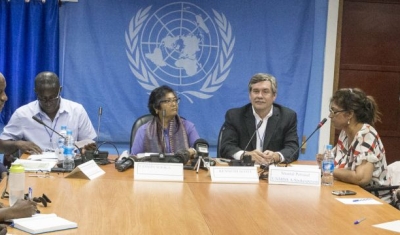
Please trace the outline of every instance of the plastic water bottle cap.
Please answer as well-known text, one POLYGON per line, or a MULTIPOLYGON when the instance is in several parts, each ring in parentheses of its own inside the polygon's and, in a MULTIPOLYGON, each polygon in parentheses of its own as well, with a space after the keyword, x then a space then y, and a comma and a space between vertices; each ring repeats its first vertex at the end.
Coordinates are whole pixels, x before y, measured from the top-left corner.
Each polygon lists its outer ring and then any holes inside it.
POLYGON ((61 130, 67 130, 67 126, 63 125, 61 126, 61 130))
POLYGON ((67 135, 72 135, 72 130, 67 130, 67 135))
POLYGON ((23 173, 25 172, 24 168, 21 164, 17 163, 12 163, 11 167, 10 168, 10 173, 23 173))
POLYGON ((327 146, 326 144, 326 149, 328 150, 332 150, 332 145, 328 144, 327 146))

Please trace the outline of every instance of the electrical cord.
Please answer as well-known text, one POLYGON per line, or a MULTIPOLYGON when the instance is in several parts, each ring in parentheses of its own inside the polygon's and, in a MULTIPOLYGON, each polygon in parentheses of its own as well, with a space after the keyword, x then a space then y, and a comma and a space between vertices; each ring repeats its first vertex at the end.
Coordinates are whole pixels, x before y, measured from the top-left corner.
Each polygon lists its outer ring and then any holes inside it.
MULTIPOLYGON (((114 143, 105 141, 106 142, 103 142, 100 144, 98 146, 94 152, 94 153, 98 153, 100 147, 104 144, 111 144, 114 148, 116 150, 118 158, 117 156, 117 160, 120 156, 119 152, 115 144, 114 143)), ((113 160, 111 161, 115 162, 115 160, 113 160)))

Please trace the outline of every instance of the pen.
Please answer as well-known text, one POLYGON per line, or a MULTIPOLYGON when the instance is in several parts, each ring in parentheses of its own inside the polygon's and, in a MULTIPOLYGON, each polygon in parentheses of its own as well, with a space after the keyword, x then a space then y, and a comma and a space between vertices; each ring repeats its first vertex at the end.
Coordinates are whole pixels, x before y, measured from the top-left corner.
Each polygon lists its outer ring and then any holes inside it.
POLYGON ((28 193, 29 200, 32 200, 33 199, 32 194, 32 188, 30 187, 29 186, 28 193))
POLYGON ((358 220, 357 219, 354 223, 355 225, 360 223, 366 219, 365 217, 363 218, 362 218, 358 220))
POLYGON ((360 198, 362 199, 357 199, 353 200, 353 202, 357 202, 370 200, 370 198, 360 198))

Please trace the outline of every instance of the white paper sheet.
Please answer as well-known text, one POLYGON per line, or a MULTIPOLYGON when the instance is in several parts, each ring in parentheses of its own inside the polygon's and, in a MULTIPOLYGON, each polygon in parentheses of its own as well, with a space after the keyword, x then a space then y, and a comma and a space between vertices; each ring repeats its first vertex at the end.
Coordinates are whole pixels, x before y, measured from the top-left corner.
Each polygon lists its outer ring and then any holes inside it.
POLYGON ((363 205, 369 204, 372 205, 382 204, 382 203, 372 198, 335 198, 339 201, 345 204, 363 205))
POLYGON ((37 161, 22 159, 18 159, 14 162, 20 164, 24 167, 25 171, 26 172, 30 172, 47 171, 51 171, 51 167, 52 169, 56 164, 58 162, 54 161, 37 161))
POLYGON ((44 152, 41 154, 33 154, 27 157, 29 158, 26 159, 31 160, 45 160, 52 159, 57 160, 58 158, 55 152, 44 152))

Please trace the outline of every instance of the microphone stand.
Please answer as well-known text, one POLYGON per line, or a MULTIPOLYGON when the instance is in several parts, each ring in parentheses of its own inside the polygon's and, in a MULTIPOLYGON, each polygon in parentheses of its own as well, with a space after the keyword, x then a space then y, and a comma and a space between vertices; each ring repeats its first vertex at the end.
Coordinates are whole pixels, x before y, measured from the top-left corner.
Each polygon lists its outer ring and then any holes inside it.
POLYGON ((203 163, 203 167, 204 166, 208 169, 209 169, 209 165, 206 165, 206 163, 203 157, 201 156, 203 155, 198 155, 198 159, 194 167, 196 170, 196 174, 198 174, 201 163, 203 163))
MULTIPOLYGON (((102 112, 102 107, 99 107, 98 114, 98 125, 97 134, 96 145, 98 144, 100 132, 100 127, 102 112)), ((96 152, 95 152, 96 154, 98 153, 96 152)))
MULTIPOLYGON (((302 142, 302 145, 298 148, 296 150, 290 157, 289 159, 290 159, 299 151, 300 151, 307 141, 313 136, 315 132, 321 128, 325 123, 327 120, 327 118, 324 118, 317 126, 317 128, 310 134, 306 140, 302 142)), ((285 167, 287 167, 289 163, 285 157, 285 167)))
MULTIPOLYGON (((37 117, 36 116, 32 116, 32 120, 33 119, 40 124, 44 126, 50 130, 55 133, 59 136, 65 139, 65 137, 58 132, 56 131, 52 128, 47 125, 41 120, 37 117)), ((80 148, 74 143, 74 145, 78 150, 81 156, 82 162, 86 162, 85 160, 85 156, 82 152, 80 148)))
MULTIPOLYGON (((301 146, 296 149, 290 156, 289 158, 285 158, 285 160, 281 163, 285 164, 285 167, 287 167, 289 163, 288 160, 289 159, 291 159, 305 144, 314 134, 317 130, 318 130, 324 125, 327 120, 327 118, 324 118, 317 126, 317 127, 309 136, 306 140, 302 142, 301 146)), ((269 165, 271 165, 271 163, 267 164, 261 164, 260 167, 265 171, 267 171, 269 169, 269 165)), ((272 163, 275 164, 275 163, 276 162, 272 163)))
POLYGON ((160 155, 160 159, 164 159, 165 155, 165 150, 166 146, 165 141, 164 125, 165 119, 166 111, 164 108, 162 111, 162 123, 161 127, 162 139, 162 150, 160 155))
POLYGON ((242 160, 244 156, 246 151, 247 151, 247 149, 255 135, 258 130, 261 126, 263 122, 263 120, 260 120, 256 127, 256 129, 251 137, 249 141, 245 147, 245 148, 240 158, 240 160, 242 160))

